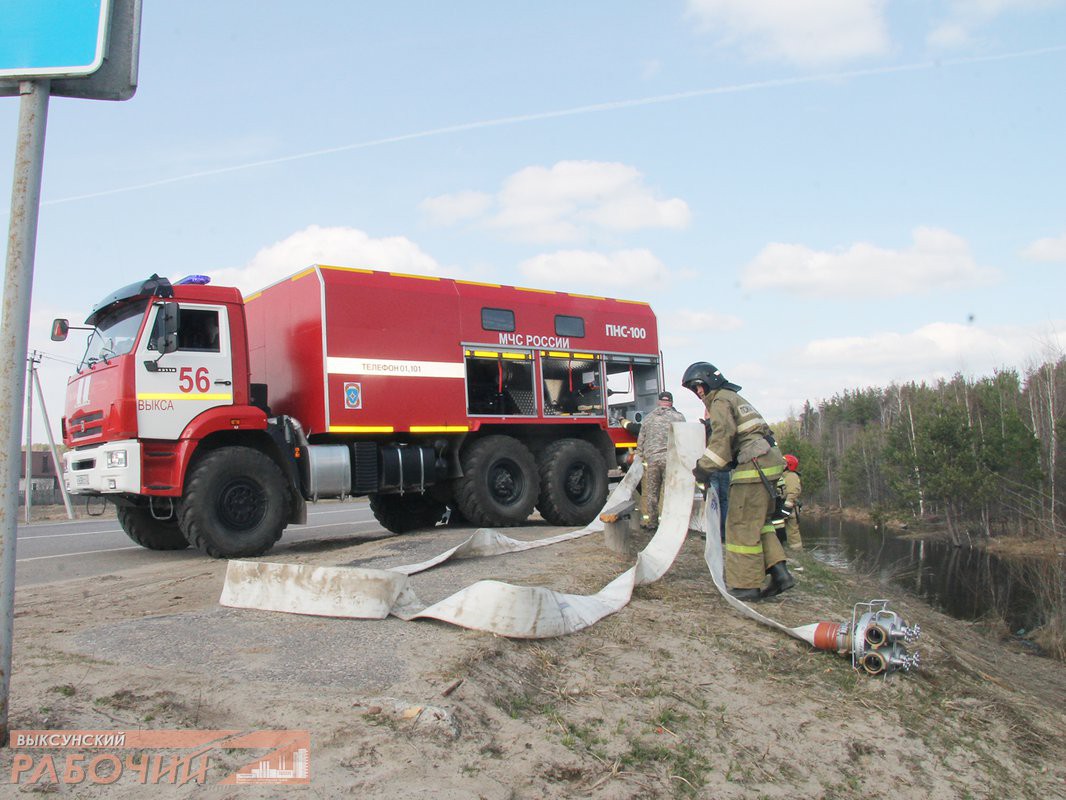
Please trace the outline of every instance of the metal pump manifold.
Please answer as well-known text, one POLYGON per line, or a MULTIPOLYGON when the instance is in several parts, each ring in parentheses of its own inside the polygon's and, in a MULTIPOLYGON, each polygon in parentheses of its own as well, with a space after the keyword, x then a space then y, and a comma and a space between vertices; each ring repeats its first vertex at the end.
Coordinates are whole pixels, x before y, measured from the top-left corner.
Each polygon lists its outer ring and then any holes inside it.
POLYGON ((884 675, 899 670, 906 672, 919 667, 919 653, 909 654, 905 646, 913 644, 920 635, 920 625, 908 626, 897 613, 887 608, 888 600, 874 600, 869 602, 855 604, 850 622, 821 622, 816 625, 813 634, 813 645, 818 648, 844 654, 850 653, 853 667, 872 675, 884 675))

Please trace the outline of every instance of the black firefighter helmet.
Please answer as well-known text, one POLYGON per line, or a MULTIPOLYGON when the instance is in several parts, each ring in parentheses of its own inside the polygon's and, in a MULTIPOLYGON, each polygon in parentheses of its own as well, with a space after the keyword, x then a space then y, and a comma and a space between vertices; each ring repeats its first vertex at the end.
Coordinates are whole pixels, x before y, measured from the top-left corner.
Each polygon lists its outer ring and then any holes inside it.
POLYGON ((695 362, 688 367, 683 375, 682 386, 695 393, 697 384, 703 384, 707 393, 720 388, 724 388, 738 392, 742 387, 726 380, 719 369, 707 362, 695 362))

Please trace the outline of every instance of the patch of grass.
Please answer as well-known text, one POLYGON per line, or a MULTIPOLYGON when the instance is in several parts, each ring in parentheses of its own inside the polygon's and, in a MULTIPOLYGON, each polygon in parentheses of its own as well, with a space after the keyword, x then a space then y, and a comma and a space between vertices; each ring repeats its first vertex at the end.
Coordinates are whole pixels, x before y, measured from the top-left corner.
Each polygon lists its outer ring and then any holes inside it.
POLYGON ((600 761, 607 761, 607 755, 602 746, 607 740, 601 737, 597 732, 597 728, 603 725, 603 719, 591 719, 585 724, 576 724, 565 720, 555 712, 549 715, 550 720, 561 728, 563 732, 561 743, 570 750, 586 752, 592 755, 600 761))
POLYGON ((534 693, 521 692, 494 698, 495 705, 503 711, 511 718, 516 720, 530 715, 543 713, 548 706, 540 701, 534 693))
POLYGON ((665 707, 651 720, 654 726, 659 727, 676 732, 680 728, 681 724, 688 720, 689 716, 672 707, 665 707))
POLYGON ((94 698, 93 703, 98 706, 107 706, 117 710, 128 710, 133 708, 144 700, 144 697, 136 694, 131 691, 123 689, 115 692, 111 695, 94 698))
POLYGON ((619 764, 626 769, 639 772, 659 769, 665 772, 675 795, 684 797, 695 796, 706 781, 704 776, 710 769, 710 765, 696 747, 686 741, 677 741, 671 744, 663 743, 649 744, 642 739, 629 739, 629 749, 619 756, 619 764))
POLYGON ((368 713, 362 716, 367 724, 372 726, 386 728, 396 731, 399 727, 397 722, 390 714, 384 713, 368 713))
POLYGON ((851 800, 862 795, 862 783, 858 776, 851 775, 845 778, 845 780, 839 783, 824 787, 823 800, 851 800))
POLYGON ((64 685, 58 685, 50 687, 49 691, 57 693, 64 697, 70 697, 75 695, 76 691, 75 687, 69 683, 64 685))
POLYGON ((570 765, 553 765, 545 771, 545 777, 549 780, 556 782, 574 783, 583 779, 585 775, 585 771, 581 768, 570 765))

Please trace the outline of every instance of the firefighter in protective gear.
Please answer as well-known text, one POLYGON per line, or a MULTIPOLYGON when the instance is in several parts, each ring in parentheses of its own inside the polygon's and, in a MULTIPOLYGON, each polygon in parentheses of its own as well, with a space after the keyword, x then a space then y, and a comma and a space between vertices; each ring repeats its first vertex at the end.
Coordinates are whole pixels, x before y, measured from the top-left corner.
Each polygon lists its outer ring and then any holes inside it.
POLYGON ((725 580, 733 596, 745 601, 754 601, 777 594, 793 587, 796 581, 787 569, 784 551, 775 534, 771 520, 776 504, 775 483, 785 470, 785 461, 774 441, 769 426, 755 408, 737 393, 741 387, 726 380, 719 369, 706 362, 696 362, 688 367, 681 383, 702 399, 707 409, 710 429, 706 448, 693 471, 696 481, 703 484, 715 472, 733 469, 730 485, 730 510, 726 521, 725 580), (767 573, 771 580, 765 591, 763 586, 767 573))
POLYGON ((788 547, 793 550, 803 550, 798 520, 798 512, 801 505, 799 498, 802 491, 801 477, 798 471, 798 457, 787 453, 784 457, 786 464, 786 470, 781 479, 780 490, 784 500, 783 511, 786 516, 784 526, 788 547))
POLYGON ((641 423, 634 458, 640 458, 643 463, 643 472, 640 507, 642 528, 657 529, 661 500, 662 481, 665 470, 668 440, 671 426, 674 422, 685 422, 685 417, 673 407, 673 395, 665 390, 658 395, 659 406, 645 416, 641 423))

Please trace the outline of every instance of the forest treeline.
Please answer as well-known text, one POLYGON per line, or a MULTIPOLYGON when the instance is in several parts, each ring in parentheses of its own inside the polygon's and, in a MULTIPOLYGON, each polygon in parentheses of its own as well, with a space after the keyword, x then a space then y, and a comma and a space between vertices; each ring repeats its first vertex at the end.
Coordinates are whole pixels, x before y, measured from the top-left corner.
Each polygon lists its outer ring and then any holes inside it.
POLYGON ((974 535, 1018 534, 1036 537, 1060 536, 1066 516, 1066 480, 1062 440, 1066 434, 1066 357, 1020 372, 1001 370, 989 377, 971 379, 960 375, 933 384, 915 383, 843 392, 813 407, 808 401, 799 417, 774 426, 783 451, 799 456, 806 501, 834 507, 862 507, 877 515, 889 514, 944 521, 955 541, 974 535))

